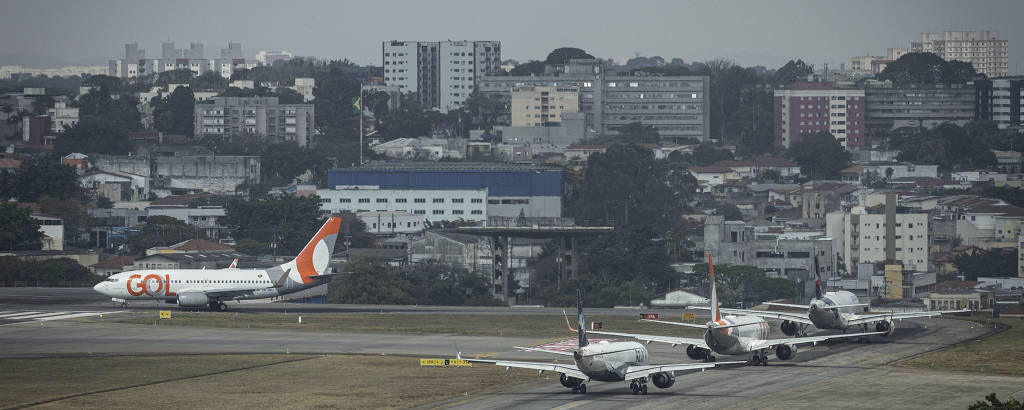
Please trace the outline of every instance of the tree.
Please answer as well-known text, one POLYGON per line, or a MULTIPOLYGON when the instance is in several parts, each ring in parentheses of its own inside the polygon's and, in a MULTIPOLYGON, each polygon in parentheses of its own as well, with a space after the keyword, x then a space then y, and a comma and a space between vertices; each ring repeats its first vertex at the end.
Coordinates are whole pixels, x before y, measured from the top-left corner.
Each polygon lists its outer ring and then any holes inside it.
POLYGON ((912 85, 935 84, 961 84, 979 78, 971 63, 952 61, 947 62, 937 55, 930 53, 908 53, 893 62, 888 64, 884 70, 878 74, 877 79, 883 81, 887 80, 892 81, 895 87, 906 87, 912 85))
POLYGON ((946 123, 939 125, 932 129, 918 129, 913 132, 891 136, 891 143, 894 149, 901 150, 898 160, 919 163, 936 164, 946 171, 959 168, 974 169, 993 167, 997 165, 997 161, 986 141, 974 139, 964 128, 953 124, 946 123))
POLYGON ((100 283, 104 278, 93 273, 87 268, 70 258, 61 258, 39 261, 25 261, 12 256, 10 257, 0 257, 0 283, 5 283, 9 285, 14 285, 21 281, 23 287, 25 283, 34 285, 42 283, 50 285, 62 286, 100 283))
POLYGON ((695 190, 696 182, 681 163, 666 161, 654 161, 652 151, 637 145, 612 145, 605 152, 592 155, 589 159, 582 180, 574 180, 567 196, 570 210, 578 222, 594 221, 621 226, 637 226, 650 225, 666 231, 678 225, 678 215, 689 208, 687 202, 695 190))
POLYGON ((42 248, 42 235, 38 221, 32 218, 30 209, 19 206, 15 203, 7 202, 0 202, 0 250, 37 250, 42 248))
POLYGON ((953 262, 959 273, 963 275, 965 280, 975 281, 979 276, 992 277, 1013 277, 1017 276, 1017 253, 1015 249, 1009 248, 997 249, 988 250, 982 249, 973 249, 973 251, 965 251, 958 254, 954 257, 953 262))
POLYGON ((978 401, 969 406, 969 410, 1020 410, 1024 409, 1024 403, 1012 397, 1005 402, 998 399, 995 393, 991 393, 984 397, 986 401, 978 401))
POLYGON ((848 166, 850 159, 850 155, 829 132, 820 132, 808 135, 796 143, 792 144, 787 152, 787 156, 801 166, 801 172, 812 180, 819 179, 835 179, 839 177, 839 172, 848 166))
POLYGON ((63 199, 55 198, 44 195, 39 197, 38 202, 39 208, 42 213, 55 216, 61 218, 64 226, 64 238, 69 241, 73 241, 80 237, 80 233, 87 232, 92 223, 92 217, 88 214, 85 206, 77 198, 67 199, 63 199))
MULTIPOLYGON (((719 299, 724 306, 731 306, 740 305, 749 306, 762 303, 767 300, 790 299, 796 295, 796 285, 790 280, 778 278, 768 278, 763 270, 755 266, 741 265, 715 265, 716 285, 719 299)), ((710 292, 709 276, 707 263, 694 265, 694 273, 685 278, 687 285, 702 287, 710 292)))
POLYGON ((41 196, 48 196, 60 199, 68 199, 77 198, 80 194, 80 188, 78 182, 78 176, 73 167, 61 164, 55 157, 36 157, 22 162, 10 182, 9 193, 21 202, 37 202, 41 196))
POLYGON ((278 255, 297 255, 323 223, 319 205, 319 199, 315 197, 283 197, 279 198, 246 201, 237 199, 227 203, 224 224, 232 230, 235 239, 247 239, 259 242, 276 244, 278 255))
POLYGON ((576 280, 562 286, 562 295, 569 296, 576 288, 583 289, 587 296, 588 304, 593 306, 610 307, 617 305, 631 305, 646 304, 653 296, 679 286, 679 276, 669 265, 670 261, 664 245, 655 239, 658 236, 652 228, 635 228, 627 227, 612 234, 592 238, 583 243, 580 261, 580 275, 576 280))
POLYGON ((368 304, 403 304, 408 303, 412 289, 412 284, 388 267, 381 260, 371 259, 354 259, 347 266, 349 273, 345 274, 343 278, 331 281, 329 294, 331 303, 368 304))
POLYGON ((194 135, 195 119, 195 101, 193 91, 188 87, 178 87, 166 99, 154 99, 151 103, 154 107, 153 112, 155 128, 169 134, 183 134, 190 137, 194 135))
POLYGON ((568 47, 554 49, 547 57, 545 63, 549 65, 563 65, 567 63, 572 59, 593 59, 595 57, 578 48, 568 47))
POLYGON ((141 123, 141 116, 137 108, 138 100, 130 94, 116 94, 106 86, 102 86, 82 96, 73 103, 79 108, 80 123, 88 117, 98 117, 113 124, 115 128, 128 131, 140 129, 141 123), (119 97, 114 99, 112 95, 116 95, 119 97))
POLYGON ((740 221, 744 220, 743 216, 741 212, 737 206, 733 204, 724 204, 716 207, 716 214, 724 217, 726 221, 740 221))
POLYGON ((190 87, 196 90, 207 91, 218 91, 228 88, 229 80, 220 75, 218 72, 212 71, 206 71, 190 80, 190 87))
POLYGON ((133 150, 132 142, 128 135, 129 130, 119 123, 100 116, 86 116, 73 126, 66 129, 64 133, 57 138, 55 144, 55 151, 62 155, 73 153, 121 155, 125 155, 133 150))
POLYGON ((775 84, 791 84, 798 81, 805 81, 808 75, 813 74, 813 66, 807 64, 800 59, 795 60, 790 60, 782 67, 777 70, 772 77, 775 84))
POLYGON ((733 155, 729 150, 723 149, 719 149, 711 144, 702 144, 694 149, 691 160, 698 165, 705 166, 713 164, 720 161, 733 159, 733 155))
POLYGON ((511 69, 508 74, 511 76, 535 76, 544 74, 546 66, 546 62, 533 60, 516 66, 511 69))
POLYGON ((644 125, 640 122, 632 122, 617 128, 618 134, 617 140, 622 143, 647 144, 656 144, 660 139, 657 129, 652 126, 648 126, 644 125))

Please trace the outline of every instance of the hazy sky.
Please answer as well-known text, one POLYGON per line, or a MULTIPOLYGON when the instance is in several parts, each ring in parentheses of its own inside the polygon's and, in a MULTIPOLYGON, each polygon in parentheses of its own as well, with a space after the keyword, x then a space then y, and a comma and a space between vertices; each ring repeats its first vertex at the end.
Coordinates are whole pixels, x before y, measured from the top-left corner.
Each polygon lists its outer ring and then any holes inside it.
POLYGON ((298 55, 347 58, 361 64, 381 64, 381 40, 501 40, 504 57, 518 60, 543 59, 552 48, 575 45, 597 56, 622 60, 636 55, 676 57, 689 61, 726 57, 746 65, 762 64, 773 68, 789 58, 801 57, 819 66, 823 63, 837 64, 854 55, 883 55, 888 47, 906 47, 923 32, 959 29, 968 30, 993 29, 1010 42, 1010 73, 1024 73, 1024 1, 905 0, 805 1, 800 0, 706 1, 597 1, 523 0, 484 1, 440 0, 402 1, 371 0, 351 1, 99 0, 77 1, 26 0, 0 0, 0 54, 24 52, 73 60, 122 57, 124 42, 138 42, 150 58, 160 55, 160 42, 174 40, 181 49, 191 42, 204 42, 207 57, 217 56, 228 41, 240 41, 247 52, 282 48, 298 55))

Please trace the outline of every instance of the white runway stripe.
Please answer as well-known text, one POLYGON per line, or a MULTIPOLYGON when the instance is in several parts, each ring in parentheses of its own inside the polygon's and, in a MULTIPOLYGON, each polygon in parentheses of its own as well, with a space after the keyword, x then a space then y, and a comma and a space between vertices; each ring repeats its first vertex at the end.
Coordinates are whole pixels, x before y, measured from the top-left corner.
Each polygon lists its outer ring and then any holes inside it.
POLYGON ((36 314, 41 312, 37 312, 33 311, 34 312, 20 312, 0 315, 0 318, 9 318, 11 317, 24 315, 31 314, 36 314))
POLYGON ((12 313, 15 311, 0 311, 0 315, 6 314, 8 313, 12 313))
POLYGON ((42 321, 47 321, 64 319, 68 319, 82 317, 97 316, 103 314, 119 313, 117 312, 82 312, 78 313, 74 313, 65 315, 47 317, 35 320, 42 321))
POLYGON ((55 315, 62 315, 67 314, 73 312, 65 311, 58 311, 56 312, 50 312, 24 315, 7 317, 6 319, 14 320, 21 319, 31 319, 55 315))

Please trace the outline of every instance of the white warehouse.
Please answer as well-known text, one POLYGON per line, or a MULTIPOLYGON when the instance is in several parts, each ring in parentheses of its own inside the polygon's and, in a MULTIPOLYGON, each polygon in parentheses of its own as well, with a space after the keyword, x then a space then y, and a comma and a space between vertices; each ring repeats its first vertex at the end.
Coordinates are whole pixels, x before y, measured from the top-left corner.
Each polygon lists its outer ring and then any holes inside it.
POLYGON ((322 189, 316 190, 321 202, 321 210, 327 213, 404 212, 414 215, 422 215, 425 221, 453 221, 457 220, 476 221, 487 221, 487 210, 488 189, 442 190, 381 189, 377 186, 350 186, 340 185, 333 189, 322 189))

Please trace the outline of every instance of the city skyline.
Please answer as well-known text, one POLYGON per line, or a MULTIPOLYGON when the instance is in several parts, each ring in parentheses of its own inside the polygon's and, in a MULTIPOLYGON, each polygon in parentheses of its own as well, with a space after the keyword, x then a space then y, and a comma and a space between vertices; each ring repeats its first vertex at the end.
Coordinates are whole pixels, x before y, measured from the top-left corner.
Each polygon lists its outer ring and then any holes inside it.
POLYGON ((1011 1, 988 1, 984 7, 952 1, 826 3, 797 0, 775 3, 768 10, 751 1, 717 2, 640 2, 624 7, 612 2, 561 2, 552 4, 533 1, 488 5, 458 0, 423 3, 390 1, 372 4, 315 2, 254 4, 233 2, 171 4, 111 1, 60 4, 58 14, 54 2, 13 1, 6 4, 0 34, 12 40, 0 45, 0 65, 11 64, 1 58, 19 53, 58 58, 71 63, 83 61, 98 62, 120 57, 125 43, 136 42, 151 55, 158 55, 161 42, 173 41, 180 46, 193 42, 205 43, 209 51, 233 41, 242 43, 247 55, 263 50, 288 50, 298 56, 347 59, 362 65, 381 65, 381 41, 430 39, 495 40, 503 42, 503 58, 522 62, 543 58, 554 48, 565 46, 579 47, 598 57, 622 61, 635 56, 678 57, 690 62, 724 57, 743 65, 762 65, 774 69, 789 59, 801 58, 818 67, 825 63, 837 67, 852 55, 883 55, 888 47, 907 47, 923 33, 951 30, 993 30, 1009 41, 1010 74, 1024 74, 1024 31, 1013 19, 1024 11, 1024 4, 1011 1), (224 15, 233 15, 233 21, 264 22, 259 24, 222 24, 224 15), (725 36, 709 34, 725 28, 732 30, 725 36), (41 27, 59 27, 59 30, 37 30, 41 27), (577 23, 567 23, 566 16, 573 16, 577 23))

